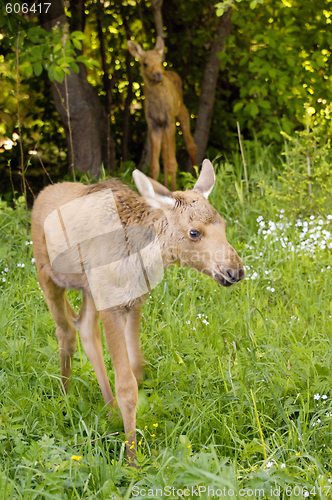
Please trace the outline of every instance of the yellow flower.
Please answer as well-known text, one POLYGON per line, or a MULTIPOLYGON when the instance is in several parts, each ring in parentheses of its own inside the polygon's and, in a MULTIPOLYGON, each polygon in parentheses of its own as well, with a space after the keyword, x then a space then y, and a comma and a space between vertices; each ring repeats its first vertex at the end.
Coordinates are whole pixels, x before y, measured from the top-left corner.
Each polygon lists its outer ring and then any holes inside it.
POLYGON ((151 437, 155 437, 155 434, 151 434, 151 437))
POLYGON ((190 449, 191 447, 191 445, 188 445, 187 448, 190 449))
POLYGON ((130 449, 133 449, 135 447, 134 444, 131 446, 130 445, 130 449))
POLYGON ((126 439, 125 444, 128 444, 128 440, 127 441, 126 439))
POLYGON ((296 452, 296 456, 300 456, 301 452, 296 452))
POLYGON ((153 424, 154 427, 157 428, 158 427, 158 423, 153 424))
POLYGON ((140 442, 139 440, 138 445, 141 445, 141 441, 140 442))
POLYGON ((70 457, 72 458, 70 459, 78 461, 82 459, 82 456, 78 456, 74 455, 70 457))

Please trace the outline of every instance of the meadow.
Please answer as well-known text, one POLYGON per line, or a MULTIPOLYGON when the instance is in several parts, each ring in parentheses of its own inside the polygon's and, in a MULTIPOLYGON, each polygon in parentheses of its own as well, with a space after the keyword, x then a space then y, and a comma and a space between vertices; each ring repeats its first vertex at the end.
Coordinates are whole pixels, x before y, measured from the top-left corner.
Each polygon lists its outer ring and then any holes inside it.
MULTIPOLYGON (((0 499, 38 499, 221 498, 332 498, 332 377, 331 373, 332 289, 331 279, 332 213, 327 205, 295 213, 291 200, 279 201, 275 194, 286 188, 279 175, 283 164, 294 165, 285 145, 286 156, 277 156, 271 151, 253 145, 246 149, 249 191, 244 180, 241 157, 236 154, 225 162, 216 159, 217 183, 210 197, 211 202, 227 221, 227 237, 243 259, 247 274, 245 281, 225 290, 209 278, 192 270, 173 267, 166 271, 164 280, 154 289, 144 307, 141 338, 145 359, 145 378, 140 388, 137 418, 139 470, 126 466, 125 438, 120 420, 108 422, 107 413, 95 375, 79 342, 74 359, 69 394, 65 398, 60 390, 58 348, 54 324, 38 284, 30 236, 26 234, 23 197, 16 199, 16 209, 0 201, 1 248, 0 258, 0 499)), ((79 310, 81 303, 81 293, 69 291, 70 302, 79 310)), ((114 377, 109 356, 105 346, 105 361, 114 388, 114 377)))

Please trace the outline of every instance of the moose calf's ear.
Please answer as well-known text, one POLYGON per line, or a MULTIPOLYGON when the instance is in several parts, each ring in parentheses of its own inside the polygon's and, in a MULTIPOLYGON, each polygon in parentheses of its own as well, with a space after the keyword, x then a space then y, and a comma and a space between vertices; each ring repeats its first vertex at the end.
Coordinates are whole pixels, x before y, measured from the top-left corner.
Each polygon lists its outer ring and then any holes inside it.
POLYGON ((130 40, 127 41, 128 47, 128 49, 131 54, 132 55, 136 58, 140 60, 141 56, 143 55, 144 51, 141 46, 137 43, 130 40))
POLYGON ((193 189, 195 191, 203 195, 207 199, 211 192, 214 186, 216 178, 213 166, 211 162, 207 158, 203 162, 201 172, 199 177, 193 189))
POLYGON ((149 178, 139 170, 137 169, 133 171, 133 175, 134 181, 139 192, 153 208, 162 209, 164 210, 173 208, 175 204, 175 199, 170 191, 165 187, 160 184, 156 181, 149 178))
POLYGON ((157 39, 155 47, 155 49, 163 58, 164 52, 164 42, 162 38, 162 37, 158 36, 157 39))

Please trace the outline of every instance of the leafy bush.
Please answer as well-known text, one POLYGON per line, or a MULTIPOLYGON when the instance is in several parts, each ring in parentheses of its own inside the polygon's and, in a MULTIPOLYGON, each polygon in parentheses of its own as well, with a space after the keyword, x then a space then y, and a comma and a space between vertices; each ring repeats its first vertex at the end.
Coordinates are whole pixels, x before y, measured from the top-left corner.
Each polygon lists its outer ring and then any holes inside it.
POLYGON ((297 132, 295 137, 291 137, 283 131, 282 134, 285 139, 285 150, 282 154, 284 159, 282 172, 279 176, 282 185, 277 189, 268 186, 267 190, 272 197, 285 212, 290 215, 296 215, 300 214, 305 215, 316 213, 329 213, 332 205, 332 152, 330 140, 326 140, 322 139, 322 125, 318 125, 310 130, 309 125, 305 131, 297 132))

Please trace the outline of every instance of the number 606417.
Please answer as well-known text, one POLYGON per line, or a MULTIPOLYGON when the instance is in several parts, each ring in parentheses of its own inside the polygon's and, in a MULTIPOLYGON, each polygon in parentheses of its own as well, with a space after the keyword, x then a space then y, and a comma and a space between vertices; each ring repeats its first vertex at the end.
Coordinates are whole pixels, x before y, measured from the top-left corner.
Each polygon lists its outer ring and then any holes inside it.
POLYGON ((288 486, 285 488, 285 492, 287 496, 304 497, 306 498, 310 496, 315 496, 316 494, 320 496, 321 497, 323 492, 324 496, 328 494, 331 488, 331 486, 323 486, 303 487, 296 485, 298 486, 288 486))
POLYGON ((36 4, 34 3, 29 9, 29 5, 26 3, 21 4, 19 3, 7 3, 6 6, 6 12, 7 14, 14 13, 19 14, 21 13, 26 14, 30 12, 37 13, 47 13, 51 4, 52 3, 42 3, 36 4))

